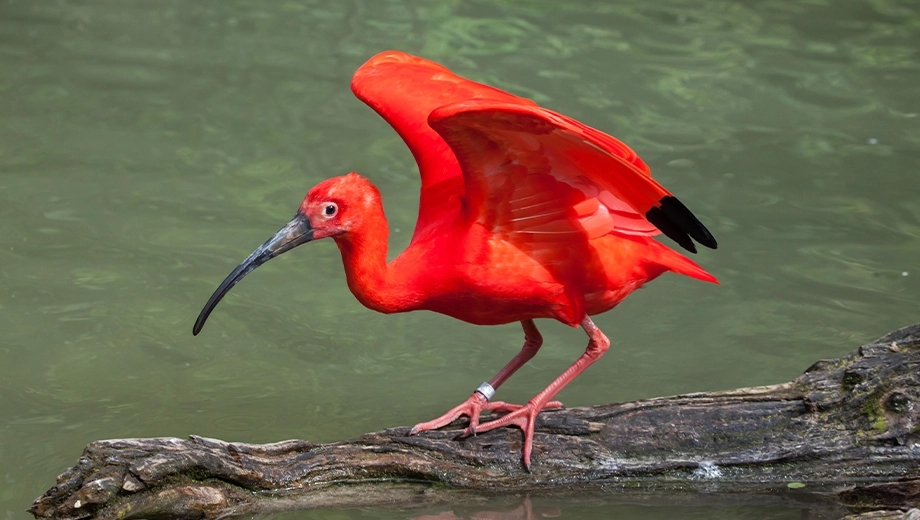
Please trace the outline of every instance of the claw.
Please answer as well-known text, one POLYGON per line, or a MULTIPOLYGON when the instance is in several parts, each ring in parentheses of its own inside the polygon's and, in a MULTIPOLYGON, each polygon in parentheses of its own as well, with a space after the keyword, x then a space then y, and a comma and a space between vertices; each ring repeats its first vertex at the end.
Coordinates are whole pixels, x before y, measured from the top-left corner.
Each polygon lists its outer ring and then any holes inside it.
POLYGON ((466 416, 470 418, 470 424, 475 428, 479 423, 479 416, 482 409, 491 409, 491 405, 479 392, 474 392, 466 401, 448 411, 443 415, 431 421, 417 424, 409 431, 409 435, 413 435, 425 431, 439 429, 451 423, 462 416, 466 416))
POLYGON ((510 404, 502 401, 488 402, 482 394, 475 392, 467 400, 450 410, 440 417, 428 422, 418 424, 410 429, 407 435, 411 436, 424 431, 442 428, 464 415, 470 418, 470 424, 452 439, 457 441, 504 426, 517 426, 523 431, 525 438, 523 450, 523 460, 525 469, 530 472, 530 457, 532 450, 534 428, 537 414, 542 410, 560 408, 564 407, 560 401, 551 401, 544 404, 537 410, 533 401, 529 402, 525 405, 510 404), (494 420, 483 423, 479 423, 480 411, 487 411, 507 414, 494 420))
MULTIPOLYGON (((516 407, 513 411, 497 419, 481 424, 479 429, 480 433, 507 426, 516 426, 521 429, 524 435, 524 440, 522 457, 524 466, 527 471, 531 472, 531 457, 533 446, 533 440, 536 418, 539 412, 546 409, 563 407, 560 401, 551 401, 539 406, 532 401, 523 406, 515 405, 504 405, 516 407)), ((467 427, 457 438, 465 438, 473 432, 467 427)))

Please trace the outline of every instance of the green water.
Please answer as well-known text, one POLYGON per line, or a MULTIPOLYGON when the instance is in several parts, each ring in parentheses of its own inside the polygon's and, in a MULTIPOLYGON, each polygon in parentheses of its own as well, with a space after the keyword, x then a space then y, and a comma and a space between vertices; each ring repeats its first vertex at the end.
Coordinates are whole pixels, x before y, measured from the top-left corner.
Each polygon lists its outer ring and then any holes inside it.
MULTIPOLYGON (((0 477, 0 518, 25 518, 24 511, 92 439, 200 435, 238 441, 267 442, 291 438, 330 441, 433 418, 464 398, 515 354, 523 341, 520 326, 476 327, 430 313, 383 316, 364 309, 348 292, 334 244, 313 243, 263 266, 232 291, 197 338, 190 331, 199 309, 228 272, 291 217, 305 192, 320 180, 356 169, 382 189, 395 252, 407 244, 414 223, 418 181, 412 157, 394 132, 349 92, 350 74, 371 55, 393 47, 434 59, 464 75, 522 95, 624 139, 650 164, 657 178, 696 212, 720 242, 694 258, 720 279, 721 287, 671 275, 656 281, 595 321, 613 340, 611 352, 559 395, 570 406, 788 381, 817 359, 842 356, 861 343, 920 319, 920 7, 908 0, 529 2, 318 1, 260 2, 39 2, 0 0, 0 477)), ((591 501, 543 499, 534 505, 569 518, 800 518, 801 506, 717 505, 622 505, 613 496, 591 501)), ((584 333, 544 321, 545 348, 499 393, 505 401, 526 401, 583 352, 584 333)), ((407 518, 450 511, 467 519, 476 511, 446 507, 419 512, 353 510, 298 513, 283 518, 407 518)), ((483 511, 513 511, 521 503, 513 498, 482 506, 483 511)))

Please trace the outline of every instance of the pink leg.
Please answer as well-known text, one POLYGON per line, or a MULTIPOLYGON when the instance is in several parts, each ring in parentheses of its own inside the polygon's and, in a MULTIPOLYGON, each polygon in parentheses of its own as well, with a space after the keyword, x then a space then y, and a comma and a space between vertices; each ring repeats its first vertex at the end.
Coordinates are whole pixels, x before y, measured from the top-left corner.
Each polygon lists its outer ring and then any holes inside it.
MULTIPOLYGON (((532 451, 534 428, 536 417, 540 410, 546 407, 549 400, 570 382, 603 355, 609 348, 609 340, 596 326, 590 318, 586 316, 580 324, 589 336, 589 342, 585 352, 580 358, 546 388, 522 407, 498 419, 483 424, 479 429, 480 433, 504 426, 515 425, 522 429, 524 433, 523 461, 526 468, 530 470, 530 456, 532 451)), ((469 428, 463 432, 465 436, 472 434, 472 430, 469 428)))
MULTIPOLYGON (((433 430, 443 427, 464 415, 470 417, 469 433, 475 435, 479 422, 480 413, 484 411, 511 412, 517 410, 522 406, 498 401, 490 403, 488 399, 481 393, 476 391, 464 402, 450 410, 440 417, 428 422, 417 424, 410 430, 409 435, 413 435, 423 431, 433 430)), ((507 379, 536 354, 542 344, 543 340, 533 321, 529 319, 521 321, 525 335, 525 342, 520 352, 488 382, 494 389, 498 389, 507 379)), ((561 407, 561 403, 555 402, 549 402, 543 407, 561 407)))

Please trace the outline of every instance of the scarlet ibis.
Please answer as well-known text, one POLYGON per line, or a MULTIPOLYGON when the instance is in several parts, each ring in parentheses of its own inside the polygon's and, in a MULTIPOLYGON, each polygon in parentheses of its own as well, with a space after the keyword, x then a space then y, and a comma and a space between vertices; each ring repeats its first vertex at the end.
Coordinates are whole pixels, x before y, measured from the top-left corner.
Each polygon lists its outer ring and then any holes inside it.
POLYGON ((514 424, 524 431, 523 462, 529 470, 536 416, 544 408, 562 406, 551 398, 608 350, 609 340, 589 317, 610 310, 634 290, 667 271, 714 283, 718 281, 695 263, 652 238, 660 232, 695 254, 694 241, 713 249, 718 245, 712 235, 683 204, 651 177, 649 168, 629 147, 609 135, 519 97, 458 76, 435 62, 392 50, 375 56, 357 70, 350 85, 355 95, 382 116, 402 137, 417 161, 421 177, 419 217, 410 244, 394 261, 386 263, 388 227, 377 187, 356 172, 322 181, 308 192, 293 219, 238 266, 218 287, 197 318, 193 331, 197 335, 214 307, 233 286, 262 263, 308 241, 331 237, 340 249, 349 289, 364 306, 384 314, 429 309, 479 326, 521 322, 525 339, 522 350, 488 382, 480 385, 467 400, 435 420, 415 425, 409 434, 440 428, 465 415, 470 420, 461 437, 514 424), (574 327, 581 326, 589 338, 585 354, 524 406, 490 400, 496 390, 540 349, 543 340, 534 323, 535 318, 552 318, 574 327), (482 411, 505 413, 499 418, 479 424, 482 411))

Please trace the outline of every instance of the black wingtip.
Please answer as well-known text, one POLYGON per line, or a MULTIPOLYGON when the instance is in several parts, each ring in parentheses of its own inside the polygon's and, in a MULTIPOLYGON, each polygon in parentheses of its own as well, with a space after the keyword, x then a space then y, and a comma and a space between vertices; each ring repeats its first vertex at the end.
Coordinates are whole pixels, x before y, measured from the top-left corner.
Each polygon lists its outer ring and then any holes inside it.
POLYGON ((665 196, 659 201, 659 205, 652 208, 646 213, 646 219, 654 225, 667 236, 692 253, 696 254, 697 250, 693 242, 695 240, 702 245, 712 249, 717 249, 717 242, 705 226, 676 198, 672 196, 665 196))

